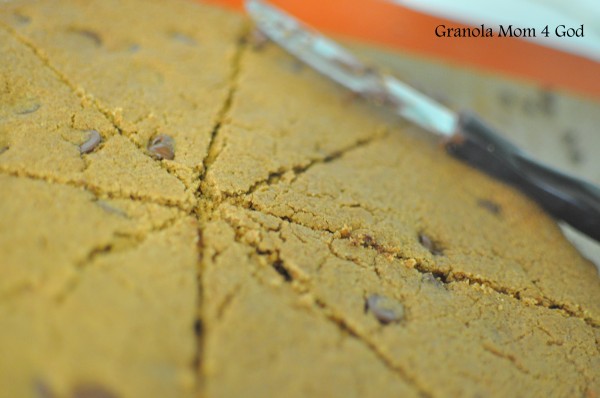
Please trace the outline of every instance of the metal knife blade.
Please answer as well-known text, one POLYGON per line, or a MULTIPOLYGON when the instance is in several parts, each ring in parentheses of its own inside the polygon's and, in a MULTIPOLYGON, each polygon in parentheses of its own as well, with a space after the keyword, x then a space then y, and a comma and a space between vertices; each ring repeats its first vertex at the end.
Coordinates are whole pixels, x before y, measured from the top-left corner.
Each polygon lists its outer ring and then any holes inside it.
POLYGON ((246 0, 246 8, 261 32, 293 55, 321 73, 357 94, 370 100, 390 106, 401 116, 434 133, 450 138, 457 132, 458 118, 457 114, 390 75, 383 74, 361 61, 341 46, 285 13, 259 0, 246 0))

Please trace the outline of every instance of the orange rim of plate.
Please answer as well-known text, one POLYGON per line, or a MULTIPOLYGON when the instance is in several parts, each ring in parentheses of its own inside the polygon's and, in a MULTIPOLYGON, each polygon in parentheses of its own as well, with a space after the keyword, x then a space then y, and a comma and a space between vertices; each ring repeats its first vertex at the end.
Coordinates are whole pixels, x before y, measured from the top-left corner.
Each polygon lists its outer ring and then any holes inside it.
MULTIPOLYGON (((484 38, 480 37, 462 38, 440 38, 435 35, 435 27, 441 24, 459 28, 464 28, 469 26, 450 20, 433 16, 381 0, 272 0, 271 3, 278 6, 306 23, 323 31, 371 42, 425 56, 438 58, 455 64, 466 65, 531 81, 549 90, 566 90, 585 96, 600 100, 600 64, 590 59, 539 45, 517 38, 484 38)), ((242 11, 243 7, 243 0, 207 0, 242 11)))

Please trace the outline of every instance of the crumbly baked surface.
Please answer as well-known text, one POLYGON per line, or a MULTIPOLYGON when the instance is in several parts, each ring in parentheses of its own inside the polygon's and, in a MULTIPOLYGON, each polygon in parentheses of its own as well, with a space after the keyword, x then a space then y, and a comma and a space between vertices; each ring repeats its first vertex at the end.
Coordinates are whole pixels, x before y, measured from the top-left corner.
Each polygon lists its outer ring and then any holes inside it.
POLYGON ((540 209, 518 193, 451 159, 420 131, 358 101, 271 45, 260 47, 248 40, 249 24, 241 17, 213 7, 178 1, 94 1, 13 1, 0 4, 0 326, 0 397, 331 396, 593 396, 600 391, 600 280, 593 265, 581 257, 540 209), (147 144, 160 133, 173 138, 175 159, 156 159, 147 144), (90 130, 98 131, 103 140, 87 154, 78 148, 90 137, 90 130))

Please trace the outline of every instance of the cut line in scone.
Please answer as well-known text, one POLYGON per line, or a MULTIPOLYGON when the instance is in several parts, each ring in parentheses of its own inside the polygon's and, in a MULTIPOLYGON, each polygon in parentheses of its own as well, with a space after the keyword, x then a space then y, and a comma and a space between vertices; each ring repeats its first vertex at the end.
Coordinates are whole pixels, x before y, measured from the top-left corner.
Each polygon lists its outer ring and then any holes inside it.
POLYGON ((554 221, 521 194, 447 157, 444 152, 419 131, 352 97, 272 45, 255 46, 246 38, 251 24, 239 15, 210 6, 183 1, 97 1, 58 0, 45 2, 15 1, 0 5, 1 76, 5 84, 0 99, 0 376, 0 397, 279 396, 592 396, 600 390, 600 281, 594 267, 565 240, 554 221), (173 139, 165 156, 155 156, 150 149, 169 140, 173 139), (88 151, 80 150, 95 130, 102 138, 88 151))

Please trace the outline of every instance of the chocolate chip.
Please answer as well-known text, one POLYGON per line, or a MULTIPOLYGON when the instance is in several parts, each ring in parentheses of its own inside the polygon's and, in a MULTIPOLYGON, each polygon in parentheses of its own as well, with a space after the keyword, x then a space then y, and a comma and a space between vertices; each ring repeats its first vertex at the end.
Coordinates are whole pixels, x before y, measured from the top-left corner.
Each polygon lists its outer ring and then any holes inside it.
POLYGON ((159 134, 152 139, 148 145, 148 149, 152 156, 159 160, 164 159, 170 160, 174 159, 174 140, 170 137, 163 134, 159 134))
POLYGON ((90 130, 89 132, 88 139, 83 143, 79 146, 80 152, 80 153, 85 154, 92 152, 102 141, 102 137, 101 136, 97 130, 90 130))
POLYGON ((437 256, 439 255, 443 255, 443 249, 434 241, 428 236, 426 234, 422 233, 418 235, 419 243, 425 248, 432 254, 437 256))
POLYGON ((477 204, 491 213, 495 215, 497 215, 501 213, 502 209, 500 205, 490 200, 486 199, 478 199, 477 204))
POLYGON ((29 103, 24 105, 18 110, 15 112, 19 115, 24 115, 33 113, 37 111, 41 106, 41 104, 37 102, 31 102, 29 103))
POLYGON ((195 46, 197 45, 197 41, 193 38, 192 37, 181 32, 171 32, 169 35, 170 39, 180 43, 183 44, 191 46, 195 46))
POLYGON ((71 397, 74 398, 118 398, 118 395, 101 385, 97 384, 80 384, 75 386, 75 387, 72 391, 71 397))
POLYGON ((102 40, 99 34, 91 30, 85 29, 71 29, 70 32, 79 35, 83 37, 92 43, 94 46, 99 47, 102 45, 102 40))
POLYGON ((13 15, 17 24, 22 26, 30 23, 31 19, 30 17, 19 13, 14 13, 13 15))
POLYGON ((4 153, 5 152, 9 149, 9 146, 0 146, 0 154, 4 153))
POLYGON ((34 395, 33 393, 34 398, 55 398, 56 396, 49 385, 43 380, 39 379, 35 379, 33 383, 34 395))
POLYGON ((138 44, 131 44, 127 49, 128 52, 131 53, 137 53, 141 48, 142 47, 138 44))
POLYGON ((385 325, 394 322, 400 322, 404 317, 404 306, 398 301, 376 294, 372 294, 365 300, 365 312, 371 312, 381 324, 385 325))

